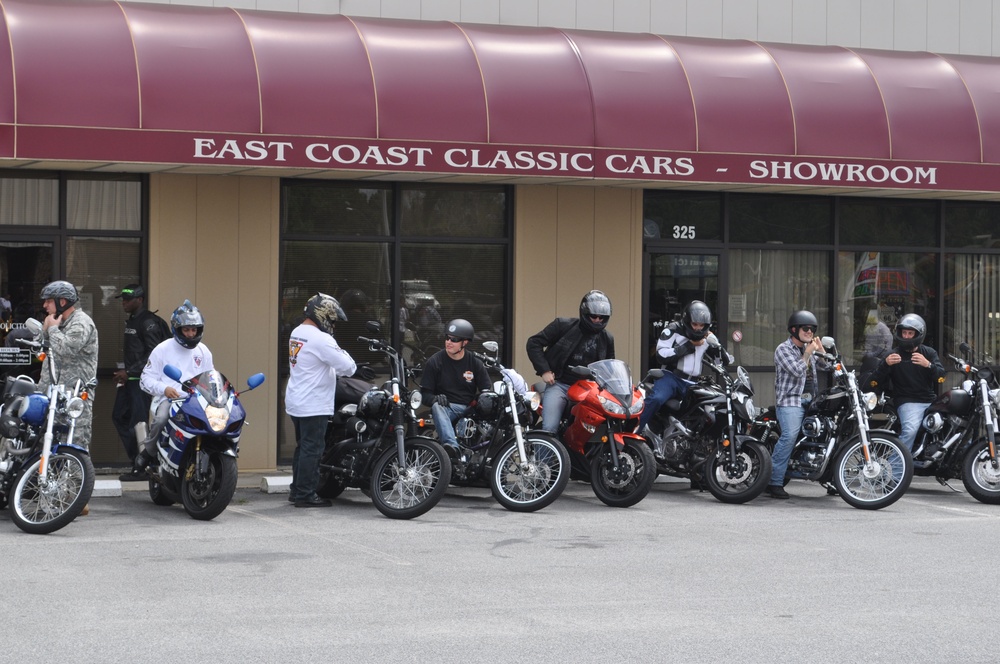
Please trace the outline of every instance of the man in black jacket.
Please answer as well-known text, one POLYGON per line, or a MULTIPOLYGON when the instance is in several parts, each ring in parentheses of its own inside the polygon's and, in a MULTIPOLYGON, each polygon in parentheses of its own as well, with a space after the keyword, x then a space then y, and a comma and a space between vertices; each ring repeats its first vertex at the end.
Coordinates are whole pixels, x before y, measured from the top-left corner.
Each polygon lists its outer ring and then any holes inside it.
POLYGON ((606 329, 612 310, 610 300, 602 291, 592 290, 583 297, 579 310, 580 318, 556 318, 541 331, 528 339, 526 346, 527 354, 537 373, 547 385, 542 395, 543 417, 542 428, 555 434, 568 402, 567 390, 579 378, 567 370, 571 366, 584 366, 599 360, 615 358, 614 338, 606 329))
MULTIPOLYGON (((125 323, 123 353, 124 367, 113 373, 117 388, 112 417, 128 457, 133 463, 138 452, 138 445, 134 429, 136 423, 147 420, 152 396, 140 390, 139 379, 151 352, 162 341, 170 337, 169 327, 163 319, 146 309, 144 289, 138 284, 127 284, 116 297, 122 299, 122 307, 129 316, 125 323)), ((128 472, 120 476, 120 481, 137 481, 147 479, 144 473, 128 472)))

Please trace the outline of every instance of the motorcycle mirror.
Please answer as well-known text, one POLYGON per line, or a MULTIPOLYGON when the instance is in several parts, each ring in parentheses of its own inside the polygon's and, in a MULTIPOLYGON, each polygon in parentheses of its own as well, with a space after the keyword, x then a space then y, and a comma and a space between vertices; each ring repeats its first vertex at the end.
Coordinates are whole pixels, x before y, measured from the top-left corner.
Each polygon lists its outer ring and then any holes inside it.
POLYGON ((253 389, 257 387, 262 384, 265 380, 265 373, 258 373, 249 377, 247 381, 248 389, 253 389))
POLYGON ((379 335, 382 330, 381 323, 376 320, 368 320, 365 326, 367 331, 372 334, 379 335))
POLYGON ((483 343, 483 348, 488 352, 492 354, 497 354, 499 346, 496 341, 491 340, 483 343))
POLYGON ((33 318, 28 318, 25 322, 25 326, 33 335, 37 335, 41 332, 43 327, 41 323, 37 320, 33 318))
POLYGON ((832 336, 824 336, 821 340, 824 348, 829 352, 835 354, 836 349, 835 340, 832 336))
POLYGON ((168 364, 163 368, 163 373, 170 378, 175 381, 180 382, 182 375, 180 369, 172 365, 168 364))
POLYGON ((960 351, 964 354, 968 353, 971 351, 971 347, 968 343, 963 341, 960 345, 959 347, 960 351))

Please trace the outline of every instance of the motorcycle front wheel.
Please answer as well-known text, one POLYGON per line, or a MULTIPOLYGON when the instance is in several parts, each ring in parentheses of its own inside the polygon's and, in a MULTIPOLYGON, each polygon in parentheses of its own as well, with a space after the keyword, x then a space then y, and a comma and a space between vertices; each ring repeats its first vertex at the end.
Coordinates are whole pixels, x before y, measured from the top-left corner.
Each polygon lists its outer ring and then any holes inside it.
POLYGON ((871 433, 869 439, 870 464, 866 464, 861 440, 857 437, 848 442, 834 460, 833 481, 842 498, 854 508, 876 510, 891 505, 903 495, 910 484, 913 474, 912 458, 898 437, 889 434, 871 433))
POLYGON ((194 467, 195 457, 191 457, 182 470, 180 497, 185 510, 195 520, 211 520, 223 512, 230 502, 235 492, 238 476, 236 459, 230 456, 218 453, 210 453, 207 470, 202 474, 201 480, 197 478, 194 467))
POLYGON ((963 461, 963 483, 970 494, 980 502, 988 504, 1000 504, 1000 465, 994 466, 989 455, 989 441, 985 439, 974 444, 967 452, 963 461))
POLYGON ((765 446, 758 442, 744 442, 736 456, 735 464, 731 461, 728 450, 724 450, 707 460, 705 467, 705 484, 714 497, 723 503, 736 504, 745 503, 759 496, 765 489, 769 481, 772 470, 771 458, 765 446))
POLYGON ((506 509, 517 512, 530 512, 539 510, 549 505, 562 493, 569 481, 570 461, 568 452, 558 440, 549 435, 531 432, 525 434, 524 444, 529 457, 526 463, 522 463, 516 439, 508 441, 496 453, 489 478, 493 497, 506 509))
POLYGON ((388 448, 376 462, 370 483, 371 497, 376 508, 386 517, 396 519, 412 519, 425 513, 435 506, 445 494, 450 480, 452 471, 450 459, 441 445, 431 439, 411 438, 404 443, 405 459, 400 463, 395 444, 388 448))
POLYGON ((593 492, 606 505, 614 507, 629 507, 638 503, 649 493, 657 476, 656 462, 652 451, 645 442, 627 439, 624 448, 618 452, 618 470, 614 468, 613 460, 610 449, 605 448, 591 461, 591 479, 593 492))
POLYGON ((40 458, 21 471, 15 483, 9 506, 10 516, 15 525, 25 532, 36 534, 47 534, 63 528, 75 519, 90 500, 94 488, 95 473, 92 461, 87 453, 67 447, 49 456, 47 474, 48 480, 43 487, 39 473, 40 458))

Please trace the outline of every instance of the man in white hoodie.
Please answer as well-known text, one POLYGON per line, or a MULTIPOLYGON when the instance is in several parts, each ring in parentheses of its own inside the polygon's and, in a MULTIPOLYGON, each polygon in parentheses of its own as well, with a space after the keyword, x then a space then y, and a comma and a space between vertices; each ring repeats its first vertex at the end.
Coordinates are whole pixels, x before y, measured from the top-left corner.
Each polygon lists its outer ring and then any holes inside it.
POLYGON ((139 472, 156 459, 156 442, 169 416, 170 400, 182 397, 181 383, 214 368, 212 352, 201 340, 204 333, 204 319, 200 311, 188 299, 173 312, 170 321, 172 338, 164 340, 153 349, 140 376, 140 388, 152 396, 151 409, 154 416, 147 435, 135 460, 135 472, 139 472), (164 374, 163 369, 168 363, 181 371, 181 382, 175 381, 164 374))

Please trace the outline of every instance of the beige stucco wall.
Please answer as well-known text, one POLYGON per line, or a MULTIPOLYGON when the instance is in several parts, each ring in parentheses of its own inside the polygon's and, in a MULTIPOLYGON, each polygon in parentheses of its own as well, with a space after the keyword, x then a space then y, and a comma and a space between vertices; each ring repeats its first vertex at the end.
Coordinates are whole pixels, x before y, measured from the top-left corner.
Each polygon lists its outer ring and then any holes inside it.
POLYGON ((526 340, 557 316, 577 317, 581 297, 592 288, 604 291, 612 301, 613 313, 609 327, 615 337, 616 355, 630 364, 634 374, 639 373, 641 355, 642 249, 642 190, 600 187, 523 185, 515 189, 515 218, 513 344, 515 368, 531 383, 538 380, 524 350, 526 340))
POLYGON ((248 376, 262 370, 269 380, 243 398, 250 426, 244 428, 239 464, 241 470, 263 470, 275 468, 278 391, 277 368, 279 185, 278 178, 151 174, 150 179, 150 300, 165 316, 188 297, 200 308, 206 319, 205 343, 212 349, 215 364, 234 384, 243 387, 248 376))

